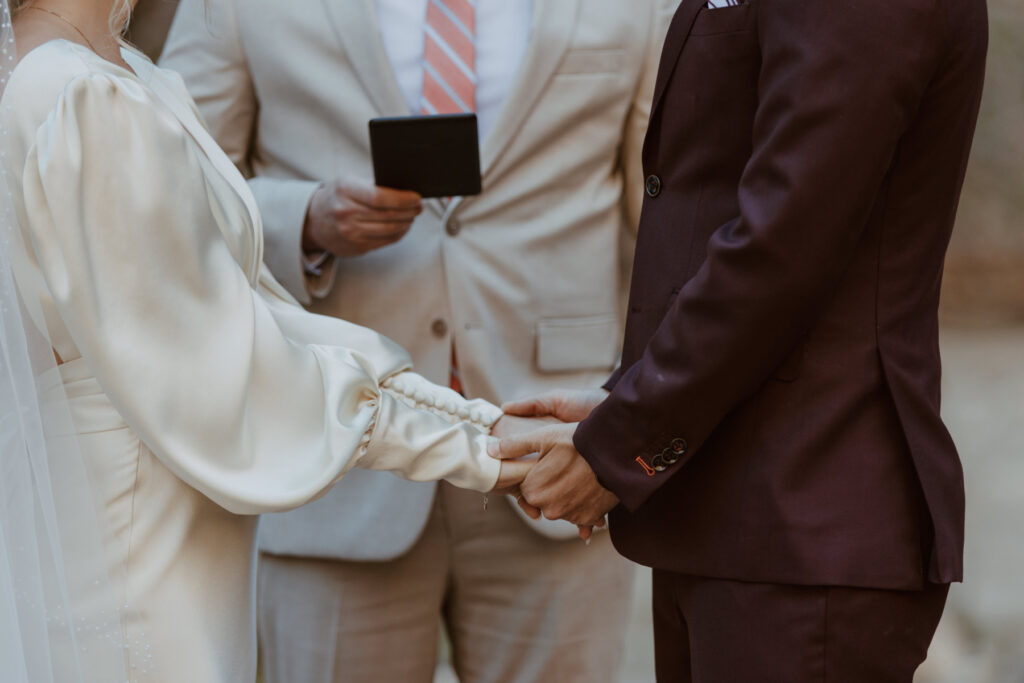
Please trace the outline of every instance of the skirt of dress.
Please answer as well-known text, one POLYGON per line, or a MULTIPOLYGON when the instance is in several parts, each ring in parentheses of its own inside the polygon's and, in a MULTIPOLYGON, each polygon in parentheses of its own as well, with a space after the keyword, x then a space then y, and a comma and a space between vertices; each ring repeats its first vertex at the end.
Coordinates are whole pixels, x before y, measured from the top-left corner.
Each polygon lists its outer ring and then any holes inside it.
POLYGON ((122 624, 129 681, 133 683, 253 683, 256 677, 255 630, 255 542, 258 518, 231 514, 188 486, 164 466, 124 421, 81 358, 59 367, 86 464, 100 504, 106 549, 116 590, 122 599, 122 624))

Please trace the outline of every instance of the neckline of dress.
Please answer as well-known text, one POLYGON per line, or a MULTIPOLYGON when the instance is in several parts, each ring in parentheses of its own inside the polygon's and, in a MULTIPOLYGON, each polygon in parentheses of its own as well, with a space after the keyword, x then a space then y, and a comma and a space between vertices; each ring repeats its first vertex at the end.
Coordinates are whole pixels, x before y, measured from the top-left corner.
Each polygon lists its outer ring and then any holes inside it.
MULTIPOLYGON (((249 224, 254 234, 257 265, 262 259, 262 231, 259 211, 246 183, 232 163, 223 153, 194 111, 172 97, 168 100, 167 85, 154 77, 160 69, 144 55, 129 47, 121 46, 122 56, 131 68, 127 69, 100 56, 85 46, 63 38, 57 38, 38 45, 23 56, 15 70, 25 62, 28 56, 43 47, 57 43, 64 43, 73 50, 87 52, 93 63, 97 62, 104 68, 132 81, 147 91, 149 96, 175 118, 185 131, 201 149, 203 154, 232 188, 244 205, 249 216, 249 224)), ((246 273, 253 282, 260 272, 257 267, 252 274, 246 268, 246 273)))
POLYGON ((122 66, 103 57, 86 46, 66 38, 53 38, 37 45, 21 56, 14 70, 21 66, 21 64, 28 60, 29 56, 45 48, 60 44, 64 44, 75 50, 84 52, 107 67, 127 75, 136 80, 142 80, 138 72, 138 68, 128 57, 138 57, 135 51, 123 45, 119 46, 120 53, 127 66, 122 66))

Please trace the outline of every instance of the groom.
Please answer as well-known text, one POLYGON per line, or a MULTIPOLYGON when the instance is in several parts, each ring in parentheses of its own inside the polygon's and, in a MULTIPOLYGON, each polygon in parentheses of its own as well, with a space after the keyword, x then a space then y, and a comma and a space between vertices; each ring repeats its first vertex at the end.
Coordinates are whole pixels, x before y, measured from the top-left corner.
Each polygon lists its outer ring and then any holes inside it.
POLYGON ((509 413, 546 413, 577 423, 500 443, 502 458, 538 451, 542 458, 521 489, 525 508, 583 524, 599 523, 610 509, 613 541, 623 555, 653 568, 656 664, 659 680, 710 683, 775 681, 910 682, 942 614, 949 582, 961 580, 964 502, 959 457, 939 415, 940 366, 936 315, 944 255, 952 228, 981 96, 987 40, 985 0, 739 0, 684 0, 672 23, 663 53, 644 154, 646 194, 636 255, 622 367, 599 393, 554 393, 507 406, 509 413))

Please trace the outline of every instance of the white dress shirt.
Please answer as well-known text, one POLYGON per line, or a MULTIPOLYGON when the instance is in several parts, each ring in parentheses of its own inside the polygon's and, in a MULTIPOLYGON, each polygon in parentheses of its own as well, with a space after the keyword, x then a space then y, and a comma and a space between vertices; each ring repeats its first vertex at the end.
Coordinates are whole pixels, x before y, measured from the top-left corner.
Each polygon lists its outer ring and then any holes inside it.
MULTIPOLYGON (((481 143, 490 130, 511 87, 529 42, 533 0, 476 0, 476 110, 478 121, 478 135, 481 143)), ((420 113, 424 66, 423 61, 428 0, 377 0, 378 21, 384 46, 401 91, 410 111, 415 114, 420 113)), ((319 277, 329 256, 327 252, 302 253, 303 270, 308 274, 319 277)))
MULTIPOLYGON (((486 136, 494 122, 517 73, 530 38, 532 0, 475 0, 476 30, 476 107, 480 139, 486 136)), ((377 0, 378 17, 384 46, 406 102, 413 113, 421 112, 421 95, 423 80, 423 61, 427 7, 430 0, 377 0)))

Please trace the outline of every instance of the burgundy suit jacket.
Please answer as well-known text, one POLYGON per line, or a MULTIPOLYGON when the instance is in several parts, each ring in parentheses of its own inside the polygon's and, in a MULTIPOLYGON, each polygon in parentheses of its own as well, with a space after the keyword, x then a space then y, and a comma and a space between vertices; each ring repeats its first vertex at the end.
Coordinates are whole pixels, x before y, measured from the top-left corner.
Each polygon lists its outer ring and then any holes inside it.
POLYGON ((644 156, 647 190, 636 253, 622 367, 607 385, 613 392, 579 427, 574 441, 603 484, 623 501, 610 517, 613 541, 624 555, 647 566, 703 576, 780 583, 910 589, 962 579, 964 507, 962 470, 954 445, 941 419, 937 309, 943 264, 977 118, 987 47, 985 0, 751 0, 740 6, 709 10, 702 0, 683 0, 666 39, 644 156))

